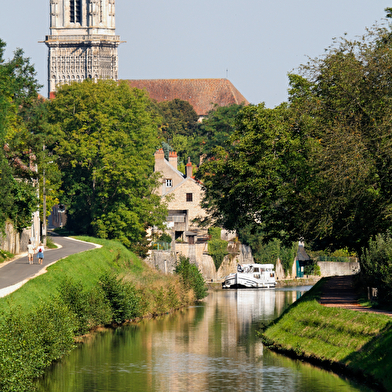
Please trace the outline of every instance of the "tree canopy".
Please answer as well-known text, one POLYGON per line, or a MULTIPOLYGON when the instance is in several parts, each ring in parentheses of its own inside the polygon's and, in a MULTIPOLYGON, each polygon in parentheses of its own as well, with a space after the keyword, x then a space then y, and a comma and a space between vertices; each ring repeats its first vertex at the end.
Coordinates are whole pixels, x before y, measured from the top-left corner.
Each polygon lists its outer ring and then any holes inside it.
POLYGON ((22 49, 16 50, 13 58, 8 61, 4 59, 4 52, 6 44, 0 39, 0 228, 3 228, 6 220, 11 219, 18 231, 30 225, 32 214, 37 205, 36 189, 33 182, 37 177, 37 173, 30 166, 38 163, 36 144, 31 124, 25 114, 37 103, 39 86, 35 77, 35 71, 28 58, 25 58, 22 49))
POLYGON ((129 88, 128 84, 106 80, 95 82, 89 81, 63 86, 56 92, 56 98, 51 101, 48 107, 49 121, 52 125, 51 135, 53 142, 49 147, 58 157, 58 162, 62 175, 62 202, 67 205, 67 227, 78 233, 89 233, 103 238, 116 239, 141 254, 145 251, 147 226, 160 225, 164 220, 166 209, 161 205, 160 197, 153 192, 157 185, 157 177, 153 174, 154 154, 158 141, 157 121, 149 109, 151 102, 143 91, 129 88))
POLYGON ((297 240, 300 236, 313 243, 315 247, 335 249, 345 247, 359 251, 371 237, 391 227, 392 221, 391 187, 392 139, 391 127, 392 107, 392 72, 391 31, 390 26, 370 29, 363 38, 352 41, 343 38, 327 49, 324 56, 311 60, 300 68, 298 74, 290 74, 289 102, 274 109, 266 109, 262 104, 244 108, 238 118, 235 132, 230 139, 231 147, 216 149, 211 160, 205 163, 198 172, 206 190, 204 203, 218 223, 229 229, 238 229, 249 224, 262 225, 266 241, 272 238, 280 238, 286 241, 297 240))

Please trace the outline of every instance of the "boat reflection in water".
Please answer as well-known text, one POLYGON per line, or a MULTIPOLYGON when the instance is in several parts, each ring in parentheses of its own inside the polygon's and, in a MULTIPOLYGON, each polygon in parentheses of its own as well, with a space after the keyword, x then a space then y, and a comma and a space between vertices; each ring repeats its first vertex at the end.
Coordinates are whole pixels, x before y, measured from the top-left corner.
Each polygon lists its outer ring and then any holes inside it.
POLYGON ((264 350, 256 332, 260 322, 268 322, 280 315, 283 310, 297 299, 308 287, 291 289, 262 290, 258 289, 234 290, 223 290, 211 292, 204 303, 152 320, 144 320, 138 324, 94 334, 91 339, 52 368, 38 386, 38 391, 53 392, 78 392, 93 391, 97 392, 152 391, 166 392, 201 391, 260 391, 311 392, 332 391, 346 392, 367 390, 352 385, 333 374, 264 350))

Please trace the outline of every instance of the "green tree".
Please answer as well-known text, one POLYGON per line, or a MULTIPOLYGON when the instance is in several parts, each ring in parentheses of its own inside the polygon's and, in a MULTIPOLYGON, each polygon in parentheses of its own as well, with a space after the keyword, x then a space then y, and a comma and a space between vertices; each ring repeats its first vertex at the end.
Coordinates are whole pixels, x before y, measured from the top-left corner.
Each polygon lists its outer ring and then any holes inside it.
POLYGON ((162 125, 162 130, 165 140, 170 144, 174 136, 175 135, 192 136, 197 127, 198 116, 190 103, 179 99, 175 99, 170 101, 165 101, 157 103, 158 110, 163 120, 162 125))
POLYGON ((52 125, 51 136, 54 141, 49 147, 58 157, 58 162, 62 175, 62 202, 67 205, 68 218, 67 226, 76 232, 93 234, 103 238, 116 239, 141 254, 146 253, 146 227, 162 224, 167 210, 161 205, 160 197, 153 192, 157 185, 157 176, 153 174, 154 156, 155 149, 158 143, 157 124, 149 109, 151 102, 143 91, 129 88, 126 84, 106 81, 76 83, 60 88, 48 106, 49 120, 52 125))
POLYGON ((30 148, 29 142, 32 130, 22 114, 37 100, 39 86, 35 77, 36 73, 28 58, 25 58, 22 49, 16 49, 13 58, 7 61, 3 58, 6 44, 0 39, 0 228, 4 228, 5 219, 11 219, 19 231, 30 225, 32 213, 36 208, 37 203, 36 192, 34 188, 34 180, 37 175, 30 167, 30 163, 36 163, 35 157, 36 149, 30 148))
POLYGON ((205 159, 212 158, 214 147, 221 146, 229 150, 232 146, 230 139, 235 130, 236 119, 239 113, 244 106, 244 105, 233 104, 229 106, 220 106, 216 105, 203 120, 199 127, 197 143, 199 144, 199 154, 203 154, 205 159))
POLYGON ((204 279, 201 273, 198 269, 196 265, 191 263, 189 259, 182 255, 181 254, 179 261, 176 266, 175 273, 179 275, 183 283, 187 289, 193 289, 197 300, 200 300, 204 298, 208 295, 207 290, 204 279))
POLYGON ((228 253, 228 242, 221 239, 221 228, 214 227, 210 227, 208 231, 210 238, 208 242, 208 252, 211 256, 214 262, 215 267, 217 272, 220 267, 222 263, 224 258, 228 253))
POLYGON ((392 56, 390 50, 392 41, 390 26, 370 29, 367 34, 356 40, 341 39, 328 49, 322 58, 315 59, 300 68, 300 75, 291 75, 290 105, 292 109, 308 120, 306 133, 318 143, 317 154, 313 154, 314 175, 318 178, 318 191, 314 195, 313 213, 315 236, 320 245, 334 249, 346 247, 359 251, 367 242, 369 238, 391 227, 392 159, 390 120, 392 113, 392 96, 391 83, 392 56))
POLYGON ((383 234, 379 234, 370 240, 367 248, 363 250, 361 258, 361 273, 367 286, 378 288, 378 297, 380 302, 392 302, 392 240, 391 233, 389 232, 383 234))
POLYGON ((204 163, 199 170, 198 175, 205 187, 205 196, 203 204, 217 224, 231 230, 237 230, 248 225, 262 224, 266 243, 273 238, 282 238, 290 242, 290 238, 285 238, 288 232, 291 237, 298 238, 302 229, 300 225, 306 211, 305 197, 309 187, 307 179, 311 170, 308 159, 309 146, 308 141, 297 126, 290 109, 283 105, 275 109, 266 109, 263 104, 246 107, 239 113, 236 129, 229 141, 235 146, 229 152, 222 147, 214 149, 214 158, 204 163))
POLYGON ((221 148, 214 151, 214 158, 201 167, 199 176, 206 188, 205 205, 219 223, 230 229, 240 228, 250 224, 262 224, 266 242, 273 238, 282 239, 286 245, 303 236, 316 248, 334 250, 347 247, 359 252, 369 238, 390 228, 392 224, 392 149, 390 123, 392 116, 392 81, 391 26, 368 29, 364 37, 353 41, 341 39, 328 48, 324 56, 311 60, 299 69, 299 74, 290 74, 289 102, 271 110, 261 106, 244 108, 239 114, 235 132, 231 139, 232 149, 221 148))

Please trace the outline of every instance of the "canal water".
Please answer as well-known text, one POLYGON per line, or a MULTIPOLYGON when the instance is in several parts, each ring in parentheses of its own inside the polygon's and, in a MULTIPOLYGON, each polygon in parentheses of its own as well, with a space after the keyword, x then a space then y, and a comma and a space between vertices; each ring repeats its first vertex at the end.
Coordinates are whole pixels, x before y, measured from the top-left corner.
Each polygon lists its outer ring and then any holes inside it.
POLYGON ((261 323, 269 322, 281 314, 283 310, 298 299, 309 287, 292 288, 269 290, 230 290, 211 292, 204 303, 165 316, 116 329, 97 332, 88 341, 52 367, 38 385, 38 390, 44 392, 117 392, 134 391, 147 392, 220 391, 316 392, 327 391, 334 392, 371 391, 336 375, 299 361, 289 359, 265 349, 255 333, 261 323))

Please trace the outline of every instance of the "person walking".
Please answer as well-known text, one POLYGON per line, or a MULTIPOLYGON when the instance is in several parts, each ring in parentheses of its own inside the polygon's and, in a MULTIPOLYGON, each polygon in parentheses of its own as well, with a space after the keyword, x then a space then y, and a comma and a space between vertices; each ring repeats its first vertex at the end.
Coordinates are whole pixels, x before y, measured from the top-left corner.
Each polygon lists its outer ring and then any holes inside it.
POLYGON ((44 247, 42 243, 40 243, 38 247, 38 251, 37 256, 39 263, 40 264, 42 265, 44 257, 44 247))
POLYGON ((28 256, 28 258, 29 264, 33 264, 34 251, 35 249, 32 243, 31 244, 31 240, 29 240, 29 242, 27 246, 28 256))

